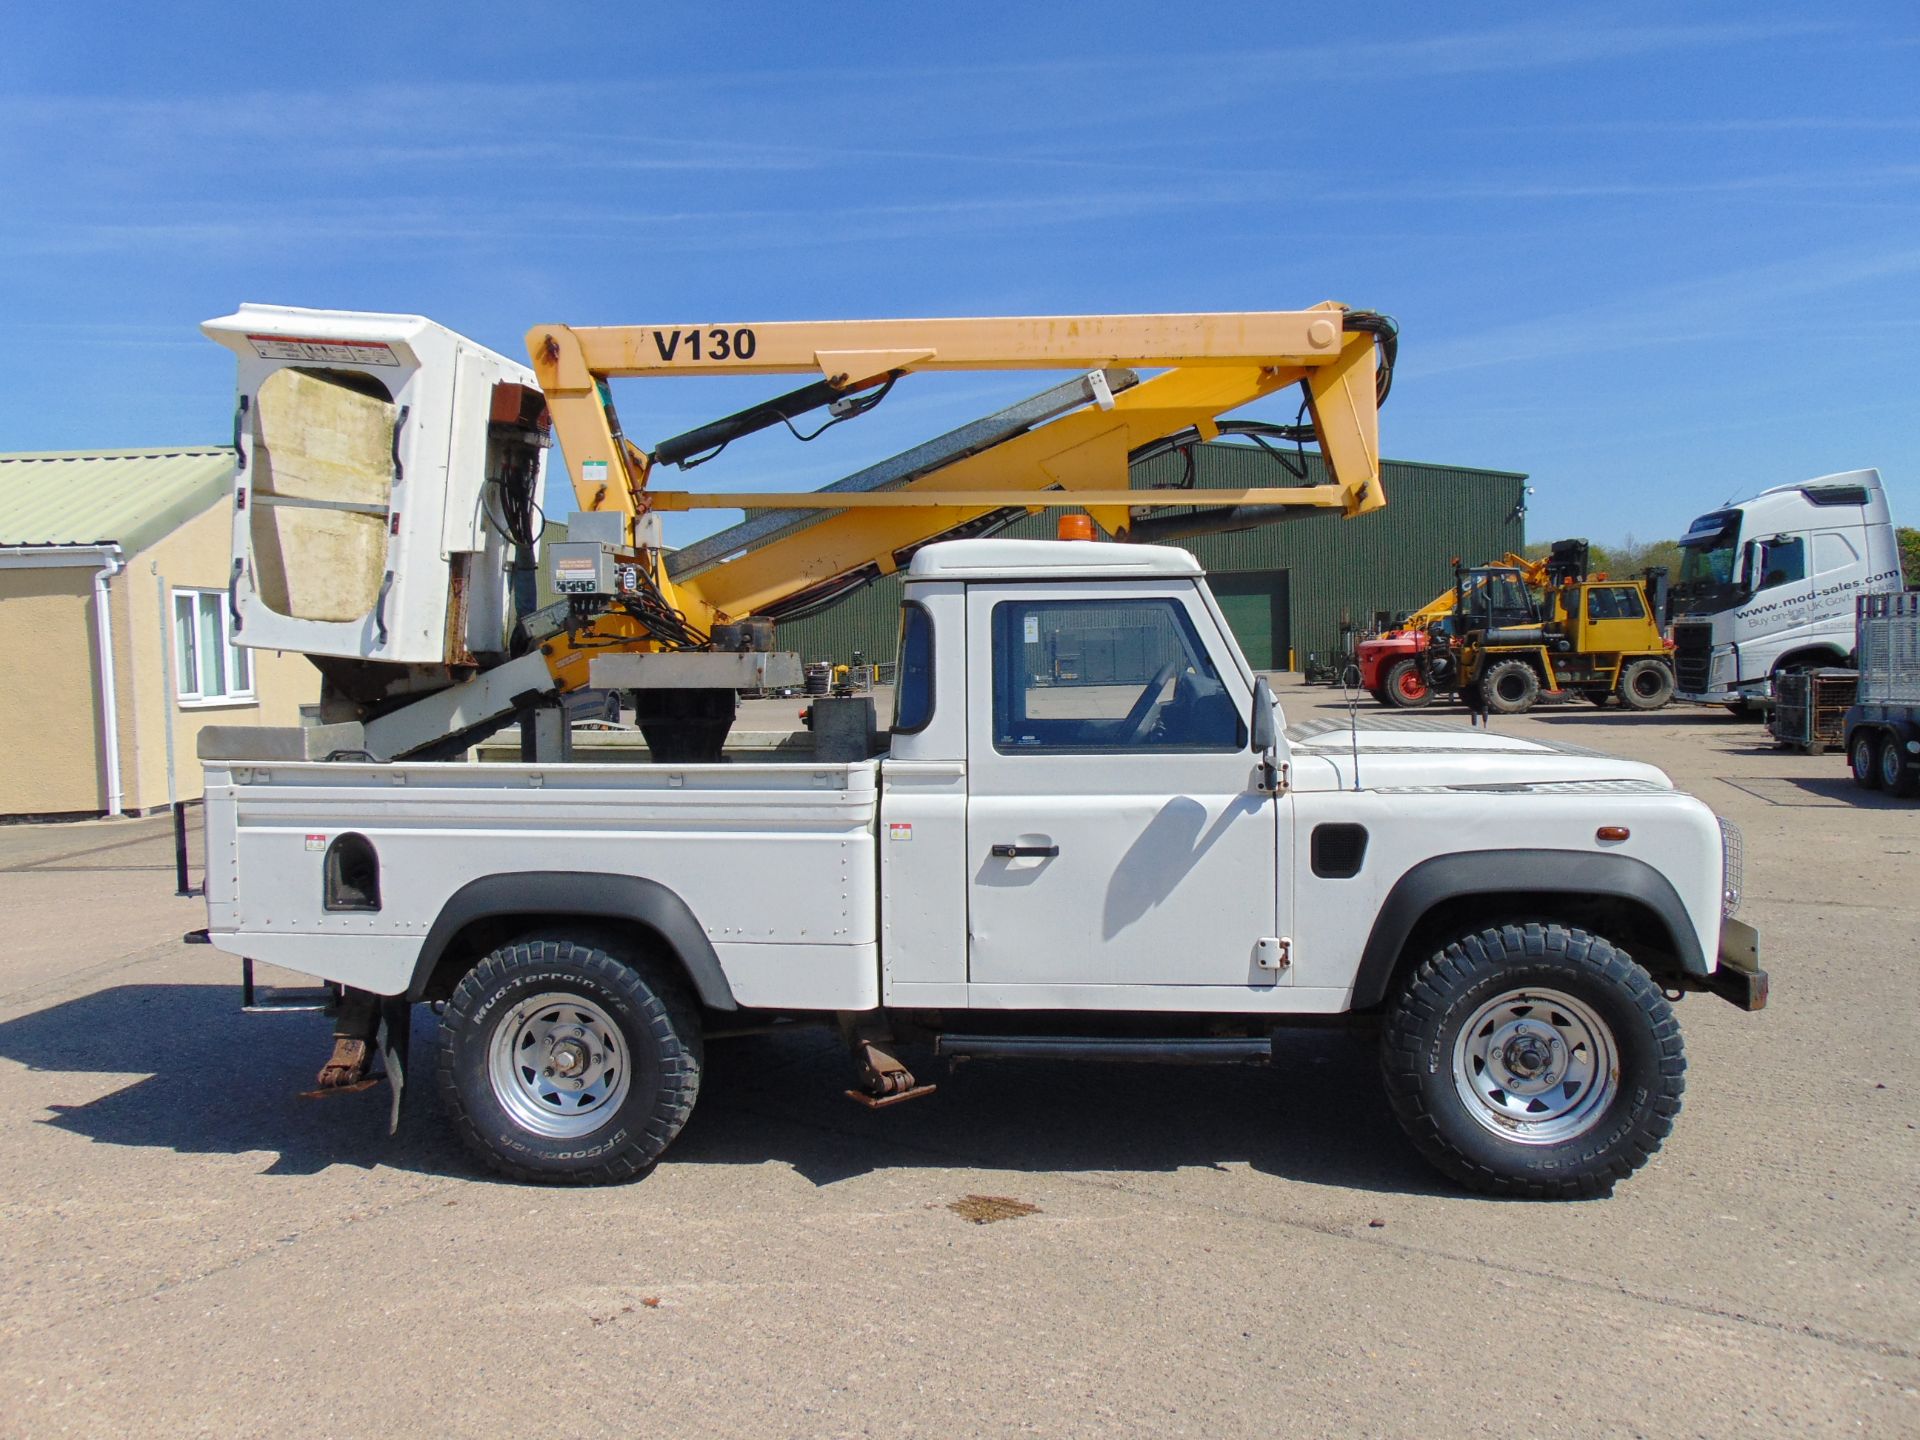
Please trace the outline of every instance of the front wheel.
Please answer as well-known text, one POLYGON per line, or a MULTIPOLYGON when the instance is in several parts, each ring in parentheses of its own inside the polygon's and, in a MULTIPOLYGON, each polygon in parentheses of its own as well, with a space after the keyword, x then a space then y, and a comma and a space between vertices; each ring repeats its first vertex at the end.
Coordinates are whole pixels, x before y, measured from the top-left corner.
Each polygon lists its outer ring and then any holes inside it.
POLYGON ((443 1016, 436 1078, 442 1101, 462 1140, 490 1166, 516 1179, 547 1183, 611 1183, 643 1174, 681 1131, 698 1094, 702 1057, 698 1012, 670 976, 636 966, 585 938, 535 938, 498 948, 482 960, 456 987, 443 1016))
POLYGON ((1532 708, 1538 699, 1541 687, 1538 675, 1527 661, 1515 658, 1498 661, 1485 670, 1481 683, 1487 709, 1500 714, 1513 715, 1524 713, 1532 708))
POLYGON ((1530 923, 1466 934, 1423 963, 1397 996, 1384 1027, 1382 1058, 1390 1102, 1413 1144, 1442 1172, 1482 1193, 1548 1199, 1603 1197, 1652 1157, 1671 1130, 1684 1090, 1685 1055, 1678 1022, 1649 974, 1601 937, 1555 924, 1530 923))
POLYGON ((1407 657, 1396 661, 1387 672, 1383 686, 1387 702, 1396 708, 1422 708, 1428 705, 1433 696, 1419 658, 1407 657))
POLYGON ((1648 711, 1664 707, 1671 702, 1675 692, 1675 678, 1672 668, 1662 659, 1643 658, 1630 662, 1622 671, 1619 683, 1619 695, 1625 707, 1640 711, 1648 711))

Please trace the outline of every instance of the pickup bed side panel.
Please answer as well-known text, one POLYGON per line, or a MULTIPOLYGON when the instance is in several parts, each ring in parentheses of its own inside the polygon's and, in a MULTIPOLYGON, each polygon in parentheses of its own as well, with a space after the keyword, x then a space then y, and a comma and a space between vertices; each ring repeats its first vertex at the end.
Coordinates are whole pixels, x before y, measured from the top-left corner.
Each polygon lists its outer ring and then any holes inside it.
MULTIPOLYGON (((222 949, 389 996, 410 991, 429 944, 442 944, 454 928, 441 920, 456 897, 477 881, 521 875, 530 915, 602 917, 621 880, 649 881, 655 910, 685 908, 679 926, 702 937, 724 980, 700 979, 708 957, 691 941, 677 946, 710 1004, 726 990, 740 1007, 862 1010, 878 1004, 876 765, 741 764, 702 766, 367 764, 342 763, 232 767, 231 782, 209 806, 211 940, 222 949), (378 857, 380 906, 371 910, 329 910, 324 903, 325 850, 346 831, 364 836, 378 857)), ((658 913, 633 917, 667 936, 658 913)))

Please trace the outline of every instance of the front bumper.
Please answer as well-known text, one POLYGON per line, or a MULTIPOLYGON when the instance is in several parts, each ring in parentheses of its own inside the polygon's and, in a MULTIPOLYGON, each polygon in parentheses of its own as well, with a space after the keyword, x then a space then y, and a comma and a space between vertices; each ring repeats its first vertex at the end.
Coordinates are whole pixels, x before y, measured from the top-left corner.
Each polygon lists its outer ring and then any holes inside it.
POLYGON ((1759 965, 1757 929, 1743 922, 1727 916, 1722 922, 1717 969, 1706 981, 1707 988, 1745 1011, 1758 1011, 1766 1006, 1769 996, 1769 976, 1759 965))

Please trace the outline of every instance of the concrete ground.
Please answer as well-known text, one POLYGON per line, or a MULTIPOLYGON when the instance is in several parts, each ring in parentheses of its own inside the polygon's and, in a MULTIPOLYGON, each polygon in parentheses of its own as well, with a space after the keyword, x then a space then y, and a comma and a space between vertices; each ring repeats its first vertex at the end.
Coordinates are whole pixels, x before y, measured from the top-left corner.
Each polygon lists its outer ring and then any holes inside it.
MULTIPOLYGON (((873 1114, 844 1100, 845 1059, 816 1035, 715 1042, 699 1109, 667 1160, 641 1184, 574 1193, 489 1179, 442 1134, 428 1088, 410 1090, 401 1135, 387 1138, 385 1089, 321 1102, 300 1099, 327 1047, 322 1017, 238 1015, 234 961, 178 938, 204 921, 197 901, 174 898, 165 820, 0 829, 0 1278, 0 1434, 879 1435, 1674 1435, 1920 1433, 1920 896, 1920 807, 1855 792, 1840 758, 1776 753, 1720 712, 1679 709, 1645 718, 1579 706, 1500 724, 1655 761, 1746 829, 1748 902, 1774 982, 1772 1008, 1751 1017, 1707 996, 1681 1005, 1691 1063, 1686 1109, 1663 1155, 1605 1202, 1499 1203, 1455 1191, 1411 1154, 1380 1098, 1371 1055, 1332 1033, 1293 1040, 1271 1072, 984 1063, 942 1076, 937 1096, 873 1114), (967 1196, 1007 1197, 1034 1211, 984 1224, 967 1196)), ((1334 698, 1287 683, 1280 692, 1295 720, 1334 698)))

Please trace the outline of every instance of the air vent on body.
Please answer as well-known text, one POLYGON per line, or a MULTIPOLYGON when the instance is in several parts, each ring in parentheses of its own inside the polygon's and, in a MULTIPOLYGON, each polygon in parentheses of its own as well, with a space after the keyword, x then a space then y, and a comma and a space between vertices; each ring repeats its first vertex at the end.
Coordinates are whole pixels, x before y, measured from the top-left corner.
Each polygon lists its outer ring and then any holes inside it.
POLYGON ((1358 874, 1363 866, 1368 840, 1368 832, 1364 826, 1344 823, 1319 824, 1312 830, 1310 845, 1311 869, 1319 878, 1350 878, 1358 874))

